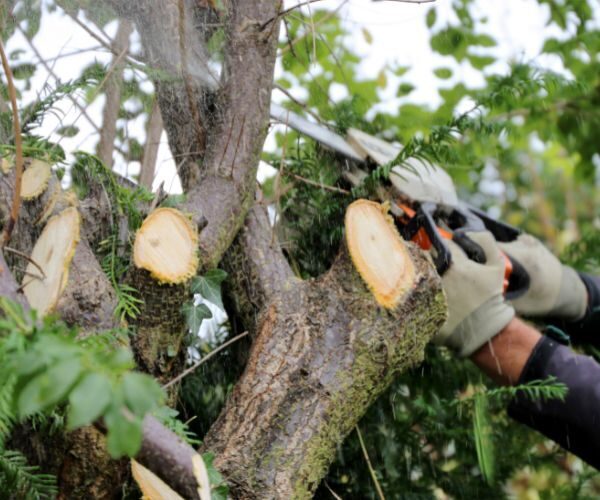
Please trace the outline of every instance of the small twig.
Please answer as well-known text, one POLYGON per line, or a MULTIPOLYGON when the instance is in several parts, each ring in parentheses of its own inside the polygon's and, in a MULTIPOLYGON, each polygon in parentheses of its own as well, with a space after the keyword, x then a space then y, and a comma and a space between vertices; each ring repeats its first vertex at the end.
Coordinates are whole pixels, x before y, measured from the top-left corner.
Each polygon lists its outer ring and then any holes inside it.
POLYGON ((367 464, 367 466, 375 486, 378 495, 381 500, 386 500, 382 490, 371 463, 366 447, 364 443, 363 438, 358 425, 356 425, 355 429, 357 433, 362 451, 367 464))
POLYGON ((158 205, 164 201, 168 195, 168 194, 164 189, 164 181, 162 181, 158 187, 155 194, 154 198, 151 204, 148 212, 151 213, 158 205))
POLYGON ((293 173, 289 173, 287 174, 298 180, 312 186, 317 187, 334 192, 346 195, 351 195, 351 192, 342 188, 335 186, 328 185, 324 184, 314 181, 293 173))
POLYGON ((30 272, 25 269, 21 268, 15 265, 13 269, 22 273, 25 275, 37 280, 41 280, 45 279, 45 276, 43 277, 30 272))
POLYGON ((342 500, 342 498, 336 493, 332 489, 328 484, 327 481, 324 481, 324 485, 336 500, 342 500))
MULTIPOLYGON (((341 8, 349 1, 347 0, 343 0, 335 9, 328 13, 312 25, 314 30, 315 29, 322 24, 326 22, 336 15, 341 8)), ((293 40, 288 42, 287 46, 281 49, 279 55, 282 55, 291 50, 294 54, 294 46, 299 42, 305 38, 310 32, 310 30, 306 30, 306 31, 293 40)))
POLYGON ((330 126, 325 122, 324 122, 320 116, 312 111, 308 108, 307 104, 295 98, 289 91, 278 84, 274 84, 275 89, 281 92, 285 95, 292 101, 299 106, 303 108, 305 112, 311 115, 317 122, 322 124, 326 126, 330 126))
POLYGON ((33 265, 41 272, 44 279, 46 278, 46 275, 44 271, 40 265, 29 256, 26 254, 16 249, 6 246, 4 246, 3 250, 12 253, 21 257, 25 259, 33 265))
MULTIPOLYGON (((66 11, 65 11, 73 20, 77 24, 89 34, 93 38, 97 41, 112 53, 117 56, 119 56, 119 52, 108 42, 103 39, 92 30, 84 23, 80 20, 74 15, 66 11)), ((140 61, 135 59, 129 52, 127 55, 127 59, 130 64, 137 69, 144 72, 144 63, 140 61)))
POLYGON ((23 158, 22 141, 20 125, 17 104, 16 92, 12 72, 7 59, 2 41, 0 38, 0 55, 7 80, 8 91, 12 106, 14 138, 16 150, 16 154, 15 163, 16 167, 14 194, 9 219, 5 225, 2 244, 4 247, 10 240, 11 234, 18 218, 21 200, 21 188, 23 169, 23 158))
MULTIPOLYGON (((322 0, 307 0, 302 2, 280 12, 275 16, 271 18, 262 24, 260 28, 261 31, 265 29, 271 22, 275 21, 280 18, 285 16, 291 12, 301 7, 315 3, 322 0)), ((432 1, 434 0, 427 0, 432 1)))
MULTIPOLYGON (((101 90, 117 68, 118 68, 120 62, 127 52, 127 48, 125 48, 113 61, 106 74, 102 80, 100 81, 96 90, 91 96, 89 100, 87 105, 80 108, 80 112, 73 122, 74 124, 78 121, 80 117, 86 113, 89 106, 95 99, 97 97, 101 90)), ((64 136, 58 140, 57 144, 58 146, 64 137, 64 136)), ((58 128, 58 124, 53 132, 54 133, 58 128)))
POLYGON ((232 344, 249 334, 250 332, 246 331, 232 338, 220 346, 216 348, 209 353, 205 356, 199 361, 190 367, 185 370, 175 378, 163 385, 163 389, 166 389, 181 380, 217 354, 232 344))

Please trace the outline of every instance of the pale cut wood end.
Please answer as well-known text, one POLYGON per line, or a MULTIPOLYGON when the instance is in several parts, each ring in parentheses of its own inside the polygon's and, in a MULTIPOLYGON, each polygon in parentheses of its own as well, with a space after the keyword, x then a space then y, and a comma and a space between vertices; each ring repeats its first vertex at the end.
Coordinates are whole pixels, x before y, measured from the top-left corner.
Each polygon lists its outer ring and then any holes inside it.
POLYGON ((76 208, 71 207, 65 210, 49 219, 34 247, 30 258, 43 270, 45 276, 42 276, 40 271, 36 265, 29 263, 23 281, 23 291, 31 306, 43 316, 53 311, 57 304, 67 284, 70 264, 79 241, 80 231, 80 215, 76 208))
POLYGON ((198 236, 197 231, 191 220, 178 210, 171 208, 159 208, 151 213, 144 221, 136 235, 133 252, 135 266, 150 272, 153 277, 162 283, 175 284, 185 282, 196 274, 198 266, 198 236))
POLYGON ((6 158, 0 158, 0 172, 1 170, 3 174, 8 174, 13 167, 14 163, 6 158))
POLYGON ((183 500, 183 498, 173 490, 161 479, 148 469, 133 459, 131 461, 131 466, 132 474, 142 493, 142 498, 145 500, 183 500))
POLYGON ((40 160, 34 159, 29 166, 23 173, 21 189, 21 198, 26 201, 38 198, 46 189, 52 174, 51 167, 48 163, 40 160))
POLYGON ((415 278, 415 270, 413 262, 404 242, 398 233, 391 218, 387 213, 387 209, 379 203, 366 200, 357 200, 348 207, 345 218, 346 242, 353 264, 379 304, 389 309, 395 308, 405 294, 413 285, 415 278))

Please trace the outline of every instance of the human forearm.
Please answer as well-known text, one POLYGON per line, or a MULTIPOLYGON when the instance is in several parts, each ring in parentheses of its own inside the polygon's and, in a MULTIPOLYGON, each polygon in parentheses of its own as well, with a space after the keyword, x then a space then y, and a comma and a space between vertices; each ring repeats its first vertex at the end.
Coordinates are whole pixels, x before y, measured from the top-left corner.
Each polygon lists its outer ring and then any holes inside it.
POLYGON ((470 356, 470 358, 480 369, 497 383, 503 385, 514 385, 519 378, 525 365, 536 345, 541 340, 541 335, 536 329, 519 319, 514 317, 502 331, 470 356))

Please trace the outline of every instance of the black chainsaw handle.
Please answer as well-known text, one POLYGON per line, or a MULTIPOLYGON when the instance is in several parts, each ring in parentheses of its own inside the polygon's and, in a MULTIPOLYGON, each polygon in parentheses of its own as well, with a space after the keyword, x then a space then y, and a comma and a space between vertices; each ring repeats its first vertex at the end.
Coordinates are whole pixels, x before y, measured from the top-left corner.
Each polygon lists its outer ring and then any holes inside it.
MULTIPOLYGON (((504 295, 507 300, 513 300, 523 295, 529 289, 530 283, 530 277, 523 265, 513 257, 502 250, 503 255, 507 260, 505 271, 505 284, 504 295)), ((464 230, 454 231, 452 239, 465 253, 471 260, 482 264, 486 262, 486 256, 481 246, 468 237, 464 230)))
POLYGON ((521 296, 526 293, 530 286, 530 276, 522 264, 512 256, 504 252, 504 254, 509 260, 512 266, 512 270, 509 276, 508 285, 505 291, 505 298, 508 300, 513 300, 521 296))

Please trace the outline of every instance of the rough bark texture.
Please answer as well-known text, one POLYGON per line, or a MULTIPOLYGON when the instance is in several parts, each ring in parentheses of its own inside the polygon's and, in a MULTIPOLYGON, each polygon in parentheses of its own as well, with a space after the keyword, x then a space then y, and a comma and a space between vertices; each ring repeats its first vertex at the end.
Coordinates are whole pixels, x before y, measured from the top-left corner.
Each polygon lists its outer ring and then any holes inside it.
POLYGON ((164 384, 180 371, 183 366, 185 353, 182 348, 187 329, 181 306, 192 299, 188 283, 178 285, 160 284, 150 276, 148 271, 137 269, 130 274, 128 281, 133 287, 140 291, 143 302, 140 306, 140 312, 132 323, 136 328, 136 333, 131 342, 138 365, 145 371, 151 374, 164 384))
POLYGON ((226 283, 226 294, 232 306, 230 315, 240 319, 245 329, 249 330, 251 335, 255 336, 260 313, 269 302, 283 292, 299 285, 301 280, 294 275, 280 248, 278 239, 269 223, 266 209, 257 203, 250 211, 246 219, 244 226, 224 257, 222 265, 228 273, 229 278, 226 283))
POLYGON ((193 474, 192 465, 192 458, 196 452, 188 445, 180 440, 174 433, 167 429, 152 417, 148 416, 144 419, 143 426, 144 439, 136 460, 151 470, 176 491, 187 498, 192 499, 198 498, 196 481, 193 474))
MULTIPOLYGON (((79 242, 70 267, 69 280, 56 309, 59 315, 70 325, 77 325, 86 331, 113 328, 118 326, 113 313, 116 303, 115 293, 89 246, 86 239, 82 237, 79 242)), ((74 195, 63 192, 57 179, 53 177, 46 190, 39 198, 22 204, 11 242, 11 246, 29 256, 42 230, 46 219, 69 206, 78 204, 74 195)), ((14 170, 0 178, 0 212, 3 216, 8 213, 14 187, 14 170)), ((23 261, 12 255, 9 264, 24 268, 23 261)))
POLYGON ((262 317, 246 369, 221 415, 205 439, 204 446, 217 454, 216 464, 232 483, 235 498, 308 498, 313 493, 334 457, 336 449, 374 400, 391 382, 394 376, 422 360, 425 345, 444 321, 446 308, 439 278, 430 264, 419 251, 411 248, 411 254, 417 271, 416 282, 394 311, 379 307, 355 270, 345 250, 341 252, 331 270, 319 280, 299 283, 282 292, 267 307, 262 317))

